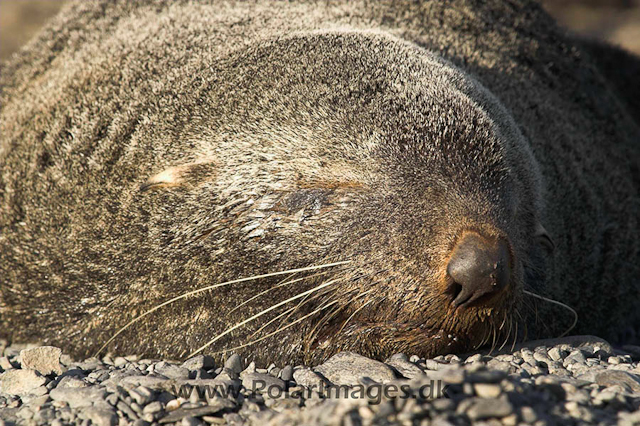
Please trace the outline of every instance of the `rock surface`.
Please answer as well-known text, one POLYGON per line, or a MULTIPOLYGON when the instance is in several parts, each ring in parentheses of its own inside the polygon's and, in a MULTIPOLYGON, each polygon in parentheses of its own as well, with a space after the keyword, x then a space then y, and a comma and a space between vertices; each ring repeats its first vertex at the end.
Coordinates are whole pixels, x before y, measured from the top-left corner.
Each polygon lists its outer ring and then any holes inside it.
POLYGON ((242 425, 347 424, 459 425, 578 424, 640 424, 640 353, 611 347, 608 343, 591 336, 574 336, 566 339, 530 342, 509 353, 491 354, 481 352, 462 356, 449 355, 428 359, 398 353, 382 363, 353 353, 339 353, 319 366, 261 366, 233 354, 218 369, 211 357, 195 357, 183 363, 125 357, 94 359, 75 362, 51 349, 37 351, 39 362, 24 362, 25 351, 9 346, 1 350, 0 425, 24 424, 37 425, 197 425, 222 424, 242 425), (55 361, 60 362, 60 370, 55 369, 55 361))
POLYGON ((41 346, 36 348, 25 349, 20 352, 20 361, 23 368, 28 368, 33 369, 44 375, 48 375, 54 373, 58 375, 62 374, 63 370, 60 362, 60 358, 62 354, 62 350, 58 348, 50 346, 41 346))

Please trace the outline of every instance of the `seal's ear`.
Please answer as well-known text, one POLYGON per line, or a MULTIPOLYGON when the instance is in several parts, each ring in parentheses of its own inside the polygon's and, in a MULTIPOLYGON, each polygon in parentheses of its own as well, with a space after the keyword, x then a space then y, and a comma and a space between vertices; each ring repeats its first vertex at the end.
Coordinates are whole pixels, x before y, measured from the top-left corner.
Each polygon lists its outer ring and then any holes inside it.
POLYGON ((534 235, 539 242, 550 252, 553 252, 555 249, 555 244, 547 231, 540 222, 537 222, 536 227, 535 233, 534 235))
POLYGON ((177 166, 170 167, 161 172, 149 177, 145 183, 141 185, 140 190, 144 191, 171 188, 180 187, 193 187, 204 181, 208 181, 214 178, 215 174, 215 166, 213 162, 207 161, 197 161, 199 162, 189 163, 177 166))

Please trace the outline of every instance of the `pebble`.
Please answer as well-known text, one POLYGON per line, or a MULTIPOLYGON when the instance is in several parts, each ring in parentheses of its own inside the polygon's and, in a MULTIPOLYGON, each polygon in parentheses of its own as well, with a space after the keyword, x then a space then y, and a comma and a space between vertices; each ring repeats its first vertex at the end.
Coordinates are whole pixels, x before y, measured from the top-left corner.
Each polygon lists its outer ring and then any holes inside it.
POLYGON ((8 357, 4 356, 0 357, 0 368, 5 371, 11 369, 15 368, 15 366, 9 361, 8 357))
POLYGON ((60 388, 64 388, 68 387, 70 388, 85 387, 88 385, 87 384, 84 380, 80 379, 75 376, 66 376, 61 378, 58 382, 57 387, 60 388))
POLYGON ((548 354, 549 356, 552 360, 557 362, 562 360, 566 354, 564 351, 563 351, 558 347, 554 347, 548 350, 548 354))
POLYGON ((47 382, 47 379, 37 372, 38 371, 27 369, 15 369, 6 372, 0 375, 0 391, 10 395, 23 395, 43 385, 47 382))
POLYGON ((324 385, 326 384, 326 381, 319 375, 310 369, 305 367, 294 370, 293 373, 293 379, 297 384, 311 389, 318 390, 324 385))
POLYGON ((286 385, 284 381, 272 376, 267 373, 259 373, 249 373, 243 376, 242 381, 244 388, 252 392, 257 392, 271 394, 280 394, 284 392, 286 385))
POLYGON ((161 364, 155 367, 155 372, 170 379, 189 379, 189 370, 184 367, 172 364, 161 364))
POLYGON ((37 347, 10 347, 0 359, 0 368, 7 370, 0 386, 0 418, 8 420, 8 424, 58 425, 145 425, 170 423, 180 425, 237 424, 360 424, 426 424, 425 418, 433 425, 475 424, 479 425, 558 424, 634 424, 640 417, 634 414, 640 409, 640 370, 637 356, 611 348, 606 342, 587 336, 557 340, 539 345, 523 345, 514 352, 496 355, 476 353, 465 358, 451 355, 440 356, 427 360, 414 355, 395 354, 383 363, 350 353, 337 354, 320 366, 244 364, 239 355, 231 355, 222 366, 216 368, 213 358, 202 355, 191 358, 181 364, 133 357, 107 357, 103 360, 92 358, 77 363, 54 351, 53 358, 67 360, 59 363, 62 374, 52 370, 47 377, 39 372, 47 371, 44 363, 27 368, 17 359, 37 347), (408 386, 411 395, 417 395, 421 386, 443 386, 448 398, 383 398, 376 404, 371 397, 325 398, 309 389, 322 384, 328 386, 326 379, 337 385, 365 385, 362 389, 377 390, 383 385, 408 386), (194 391, 188 399, 176 397, 173 392, 187 386, 214 387, 218 392, 201 400, 194 391), (36 381, 15 395, 5 392, 5 387, 14 385, 13 374, 22 387, 31 380, 36 381), (264 388, 257 393, 250 392, 257 382, 264 388))
POLYGON ((172 423, 187 417, 198 417, 217 413, 225 409, 234 407, 234 405, 231 401, 224 399, 219 399, 218 403, 214 405, 208 405, 203 407, 193 408, 178 408, 159 420, 159 424, 172 423))
POLYGON ((98 426, 114 426, 118 424, 118 419, 115 411, 110 409, 102 409, 93 407, 89 407, 84 409, 79 413, 78 417, 82 419, 86 419, 90 420, 93 425, 98 426))
POLYGON ((619 385, 630 393, 638 394, 640 397, 640 376, 629 372, 610 370, 599 372, 596 376, 596 384, 603 386, 610 386, 619 385))
POLYGON ((500 399, 496 400, 482 399, 477 399, 471 406, 466 413, 471 420, 479 420, 491 418, 501 418, 510 415, 513 411, 513 406, 509 401, 500 399))
POLYGON ((55 401, 64 402, 72 408, 74 408, 90 406, 95 399, 104 399, 107 395, 106 390, 102 387, 81 387, 79 388, 55 388, 50 393, 50 397, 55 401))
POLYGON ((281 379, 286 381, 290 381, 294 379, 294 370, 292 366, 291 365, 287 365, 281 370, 279 375, 281 379))
POLYGON ((198 355, 185 361, 182 365, 182 367, 187 369, 190 371, 196 371, 200 369, 206 370, 210 370, 215 369, 215 363, 214 358, 208 355, 198 355))
POLYGON ((496 384, 477 383, 472 386, 475 391, 476 395, 482 398, 496 398, 503 392, 500 386, 496 384))
POLYGON ((388 383, 396 378, 392 369, 384 363, 370 359, 352 352, 342 352, 335 355, 314 370, 326 378, 332 383, 338 385, 355 385, 359 384, 362 377, 367 377, 379 383, 388 383))
POLYGON ((232 354, 226 361, 223 367, 232 371, 237 374, 240 374, 243 370, 242 360, 238 354, 232 354))
POLYGON ((425 374, 423 369, 422 369, 415 364, 409 361, 404 354, 398 354, 399 356, 394 355, 384 363, 391 366, 397 370, 400 374, 406 378, 411 379, 418 377, 425 374))
POLYGON ((62 350, 56 347, 50 346, 41 346, 39 347, 25 349, 20 352, 20 362, 23 369, 26 368, 34 369, 43 375, 48 375, 54 373, 58 375, 62 374, 63 368, 60 362, 60 357, 62 353, 62 350))

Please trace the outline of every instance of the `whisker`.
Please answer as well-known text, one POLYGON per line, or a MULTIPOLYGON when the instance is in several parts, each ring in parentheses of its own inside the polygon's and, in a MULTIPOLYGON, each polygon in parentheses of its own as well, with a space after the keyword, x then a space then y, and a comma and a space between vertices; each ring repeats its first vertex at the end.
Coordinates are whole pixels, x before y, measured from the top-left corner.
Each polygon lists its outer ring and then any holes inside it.
POLYGON ((229 311, 228 315, 259 297, 271 291, 284 286, 305 280, 306 279, 312 278, 324 275, 330 271, 324 271, 319 273, 304 277, 298 278, 294 280, 288 281, 291 277, 286 278, 276 285, 267 289, 248 299, 238 305, 230 311, 229 311))
POLYGON ((263 278, 314 270, 347 264, 352 261, 341 261, 328 264, 307 267, 275 272, 244 278, 229 281, 205 287, 184 293, 158 305, 136 317, 130 321, 102 345, 94 355, 96 357, 118 336, 132 325, 141 319, 163 307, 190 296, 220 287, 263 278))
POLYGON ((271 311, 292 301, 313 293, 329 286, 337 282, 341 281, 341 279, 333 279, 314 288, 298 294, 274 305, 231 327, 211 340, 187 356, 191 358, 223 337, 238 328, 262 316, 271 311))
POLYGON ((558 337, 563 337, 567 335, 576 325, 578 321, 578 313, 574 309, 567 305, 561 302, 548 298, 542 296, 525 290, 523 293, 542 300, 562 307, 570 311, 574 316, 573 322, 569 328, 558 337))
POLYGON ((354 311, 343 324, 337 333, 338 334, 340 334, 342 331, 354 316, 363 309, 367 306, 373 301, 371 300, 370 300, 354 311))
POLYGON ((518 328, 519 323, 517 320, 515 323, 515 330, 513 343, 511 347, 511 352, 513 352, 515 348, 517 342, 518 328))
POLYGON ((312 301, 316 299, 316 295, 308 299, 310 295, 307 295, 295 306, 278 315, 274 318, 262 326, 247 338, 250 339, 257 335, 269 325, 281 318, 285 315, 288 315, 280 321, 281 323, 287 320, 290 316, 294 314, 296 310, 300 308, 303 305, 312 301))
POLYGON ((490 356, 494 350, 495 350, 497 334, 495 325, 493 323, 491 327, 492 329, 492 333, 493 335, 492 340, 492 344, 489 353, 490 356))
MULTIPOLYGON (((283 316, 288 314, 292 314, 293 312, 300 304, 297 305, 289 309, 278 315, 263 325, 257 330, 248 337, 248 339, 250 339, 254 337, 271 324, 276 321, 283 316)), ((304 298, 303 301, 305 300, 304 298)))
POLYGON ((507 318, 507 314, 505 313, 503 317, 503 322, 501 324, 499 328, 499 330, 502 330, 506 322, 507 318))
POLYGON ((254 344, 257 343, 285 330, 290 327, 296 324, 330 306, 339 302, 335 300, 321 307, 306 315, 279 329, 260 338, 245 344, 213 353, 214 355, 223 353, 231 351, 235 351, 254 344))
MULTIPOLYGON (((501 351, 508 342, 508 341, 511 336, 511 332, 513 324, 513 322, 512 318, 509 318, 509 329, 506 335, 505 339, 503 343, 498 350, 501 351)), ((505 321, 507 317, 507 316, 505 313, 505 321)))
POLYGON ((320 320, 318 322, 314 327, 308 334, 308 336, 307 340, 309 340, 313 337, 315 332, 320 329, 321 326, 323 325, 332 318, 341 310, 345 308, 347 306, 341 305, 343 306, 339 306, 335 309, 328 313, 320 320))

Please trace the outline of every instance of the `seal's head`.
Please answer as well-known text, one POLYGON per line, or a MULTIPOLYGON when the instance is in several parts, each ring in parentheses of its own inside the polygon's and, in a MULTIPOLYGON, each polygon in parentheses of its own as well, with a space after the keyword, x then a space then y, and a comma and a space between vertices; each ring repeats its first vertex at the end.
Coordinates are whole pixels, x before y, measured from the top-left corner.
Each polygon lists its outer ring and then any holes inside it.
POLYGON ((535 249, 540 201, 539 174, 527 144, 510 116, 493 96, 475 80, 430 52, 378 32, 340 32, 307 33, 252 46, 240 58, 244 72, 230 75, 211 104, 217 105, 217 123, 208 122, 191 133, 200 141, 216 140, 211 162, 225 163, 215 174, 216 191, 228 203, 238 189, 247 193, 249 181, 256 200, 242 211, 242 221, 235 217, 237 233, 226 240, 242 241, 242 253, 259 264, 293 267, 345 259, 350 263, 315 280, 317 291, 298 310, 309 317, 296 328, 292 352, 302 349, 308 359, 322 358, 343 349, 381 358, 400 351, 430 355, 465 350, 514 335, 518 307, 531 251, 535 249), (223 106, 231 91, 234 101, 233 108, 223 106))
MULTIPOLYGON (((367 112, 350 115, 349 125, 368 131, 360 136, 343 134, 361 157, 350 166, 340 166, 349 171, 350 181, 339 180, 338 186, 347 188, 351 204, 337 228, 342 236, 331 242, 331 252, 351 261, 349 276, 327 292, 327 300, 339 300, 338 305, 347 307, 311 327, 307 349, 315 357, 318 353, 349 349, 380 358, 399 352, 431 355, 471 350, 485 343, 500 343, 515 336, 520 300, 524 286, 527 266, 531 266, 532 252, 538 250, 540 194, 537 167, 524 139, 509 115, 491 95, 472 78, 433 55, 388 38, 358 34, 361 42, 374 44, 369 50, 386 52, 376 60, 377 70, 361 68, 359 76, 385 72, 384 85, 359 89, 360 98, 345 99, 367 112)), ((371 84, 365 80, 359 86, 371 84)))

